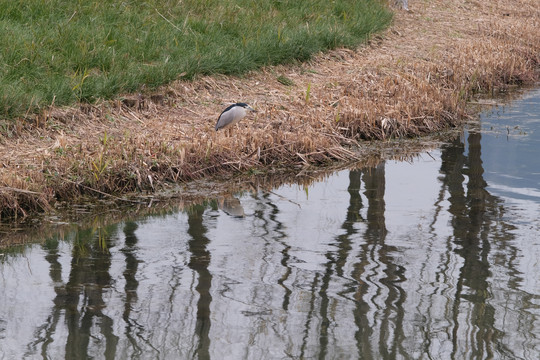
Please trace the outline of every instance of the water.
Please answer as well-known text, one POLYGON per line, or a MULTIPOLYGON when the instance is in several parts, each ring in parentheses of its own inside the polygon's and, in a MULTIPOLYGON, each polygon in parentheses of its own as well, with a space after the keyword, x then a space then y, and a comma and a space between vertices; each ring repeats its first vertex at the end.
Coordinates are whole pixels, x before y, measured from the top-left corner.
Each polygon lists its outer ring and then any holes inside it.
POLYGON ((540 89, 509 106, 496 108, 468 127, 460 138, 409 162, 388 161, 373 167, 339 172, 309 186, 284 186, 270 192, 258 191, 231 195, 174 212, 103 226, 80 228, 44 238, 42 243, 0 252, 0 358, 133 359, 304 359, 540 359, 540 89))

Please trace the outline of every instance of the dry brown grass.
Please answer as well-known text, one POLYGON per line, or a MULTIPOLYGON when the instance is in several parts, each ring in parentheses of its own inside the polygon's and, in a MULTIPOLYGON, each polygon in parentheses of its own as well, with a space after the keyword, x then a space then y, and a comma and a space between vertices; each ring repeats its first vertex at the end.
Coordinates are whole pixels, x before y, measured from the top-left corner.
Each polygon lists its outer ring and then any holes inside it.
POLYGON ((538 81, 540 58, 540 9, 536 0, 494 1, 433 0, 410 3, 411 12, 397 12, 394 25, 385 33, 374 37, 369 45, 355 51, 339 50, 321 55, 307 65, 271 67, 241 78, 218 76, 201 78, 196 81, 174 83, 153 94, 129 95, 123 100, 69 108, 44 109, 40 115, 30 119, 21 119, 0 135, 2 156, 0 178, 0 215, 23 215, 27 212, 49 208, 52 201, 71 199, 84 194, 111 196, 138 190, 152 191, 166 183, 275 167, 301 168, 306 165, 328 164, 337 160, 356 161, 362 154, 352 149, 363 146, 363 140, 418 136, 457 126, 467 113, 467 102, 476 93, 495 94, 511 86, 538 81), (238 101, 247 102, 259 111, 256 116, 243 119, 231 138, 213 130, 217 116, 226 104, 238 101))

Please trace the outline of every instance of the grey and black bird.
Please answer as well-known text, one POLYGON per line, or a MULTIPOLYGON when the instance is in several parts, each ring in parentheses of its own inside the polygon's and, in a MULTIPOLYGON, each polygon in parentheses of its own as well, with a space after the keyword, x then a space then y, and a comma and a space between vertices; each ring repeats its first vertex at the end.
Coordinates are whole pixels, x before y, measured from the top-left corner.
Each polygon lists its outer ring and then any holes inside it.
POLYGON ((226 108, 220 115, 216 124, 215 129, 217 131, 221 129, 226 129, 239 122, 243 118, 247 115, 248 111, 257 112, 252 107, 245 103, 240 102, 231 105, 226 108))

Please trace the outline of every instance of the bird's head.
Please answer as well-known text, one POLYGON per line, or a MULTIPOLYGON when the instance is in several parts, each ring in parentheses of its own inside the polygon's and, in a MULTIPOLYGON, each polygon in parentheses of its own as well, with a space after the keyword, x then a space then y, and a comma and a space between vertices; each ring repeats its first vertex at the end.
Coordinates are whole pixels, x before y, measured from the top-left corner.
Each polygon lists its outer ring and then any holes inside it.
POLYGON ((241 103, 237 103, 234 105, 242 107, 247 110, 254 112, 256 112, 258 111, 252 108, 252 107, 245 103, 239 102, 241 103))

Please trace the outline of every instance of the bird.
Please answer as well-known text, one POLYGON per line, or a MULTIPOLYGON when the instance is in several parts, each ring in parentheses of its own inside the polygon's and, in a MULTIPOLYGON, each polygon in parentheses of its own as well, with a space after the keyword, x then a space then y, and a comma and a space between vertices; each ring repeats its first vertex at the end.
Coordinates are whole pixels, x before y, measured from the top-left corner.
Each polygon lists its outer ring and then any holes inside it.
POLYGON ((228 128, 237 123, 246 116, 248 111, 255 112, 257 111, 247 104, 246 103, 238 102, 227 107, 220 115, 217 122, 215 127, 215 131, 222 129, 228 128))

